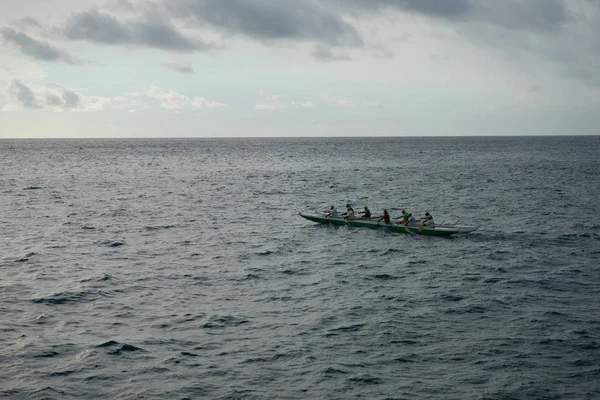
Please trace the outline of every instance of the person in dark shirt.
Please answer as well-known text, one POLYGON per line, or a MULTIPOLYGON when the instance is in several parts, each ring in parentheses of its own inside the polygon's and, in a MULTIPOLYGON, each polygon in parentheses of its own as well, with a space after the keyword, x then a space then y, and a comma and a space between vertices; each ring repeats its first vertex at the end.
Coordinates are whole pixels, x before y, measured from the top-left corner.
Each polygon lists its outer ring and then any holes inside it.
POLYGON ((369 206, 364 206, 364 211, 359 212, 360 216, 360 218, 364 219, 368 219, 371 218, 371 213, 368 207, 369 206))
POLYGON ((377 224, 378 226, 381 220, 384 220, 385 224, 391 224, 391 220, 389 214, 387 210, 384 210, 384 214, 378 219, 377 224))

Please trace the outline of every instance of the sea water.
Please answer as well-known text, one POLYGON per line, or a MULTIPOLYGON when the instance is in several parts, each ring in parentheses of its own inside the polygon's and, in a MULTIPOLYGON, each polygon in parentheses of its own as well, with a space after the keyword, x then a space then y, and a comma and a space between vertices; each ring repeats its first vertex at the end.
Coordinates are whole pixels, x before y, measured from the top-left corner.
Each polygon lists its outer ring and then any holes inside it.
POLYGON ((351 138, 112 140, 0 140, 0 399, 186 399, 209 398, 234 399, 483 399, 592 399, 600 396, 600 137, 474 137, 466 138, 351 138), (445 238, 319 225, 300 218, 298 212, 324 213, 332 204, 342 212, 349 201, 357 211, 367 204, 375 215, 387 208, 395 218, 402 208, 419 216, 429 211, 437 221, 481 226, 477 232, 445 238))

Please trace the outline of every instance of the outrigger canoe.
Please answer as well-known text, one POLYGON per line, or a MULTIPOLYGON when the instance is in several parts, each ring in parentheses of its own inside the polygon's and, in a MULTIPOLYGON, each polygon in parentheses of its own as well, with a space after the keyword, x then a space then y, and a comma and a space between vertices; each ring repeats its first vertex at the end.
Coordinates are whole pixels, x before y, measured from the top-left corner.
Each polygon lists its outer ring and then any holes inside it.
POLYGON ((433 228, 429 227, 424 227, 420 225, 410 226, 405 226, 402 224, 386 224, 382 221, 377 223, 378 218, 366 219, 353 219, 331 218, 303 213, 299 213, 300 216, 311 221, 319 223, 340 226, 345 226, 360 227, 372 229, 379 229, 399 233, 409 233, 433 236, 449 236, 454 234, 471 232, 477 230, 479 226, 470 226, 450 224, 445 224, 437 225, 433 228))

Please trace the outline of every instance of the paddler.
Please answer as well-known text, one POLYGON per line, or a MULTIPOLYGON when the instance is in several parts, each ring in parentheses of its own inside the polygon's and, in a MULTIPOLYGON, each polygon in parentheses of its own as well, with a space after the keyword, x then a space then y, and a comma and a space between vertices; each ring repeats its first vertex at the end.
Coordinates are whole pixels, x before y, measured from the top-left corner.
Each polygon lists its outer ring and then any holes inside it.
POLYGON ((424 217, 420 219, 422 219, 422 225, 429 228, 434 228, 435 226, 435 224, 432 215, 428 212, 426 212, 424 217))
POLYGON ((337 211, 334 206, 335 205, 331 205, 329 213, 326 216, 326 218, 339 218, 339 215, 337 211))
POLYGON ((360 211, 359 214, 361 219, 367 219, 371 218, 371 213, 367 205, 364 206, 364 211, 360 211))
POLYGON ((402 218, 402 219, 401 223, 405 225, 409 224, 408 223, 409 215, 406 211, 407 210, 403 209, 401 211, 402 215, 398 218, 402 218))
POLYGON ((391 219, 389 215, 388 210, 384 210, 384 214, 378 219, 377 224, 378 226, 381 220, 384 220, 385 224, 391 224, 391 219))
POLYGON ((341 214, 344 218, 348 218, 350 219, 354 218, 354 210, 349 203, 347 204, 346 205, 347 211, 341 214))

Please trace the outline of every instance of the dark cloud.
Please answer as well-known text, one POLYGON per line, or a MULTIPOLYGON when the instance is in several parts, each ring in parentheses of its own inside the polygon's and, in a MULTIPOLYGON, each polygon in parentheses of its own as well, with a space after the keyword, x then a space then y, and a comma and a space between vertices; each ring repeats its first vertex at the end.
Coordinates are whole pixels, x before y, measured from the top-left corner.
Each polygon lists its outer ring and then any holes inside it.
POLYGON ((494 0, 324 0, 336 5, 341 9, 356 14, 356 10, 363 12, 379 13, 389 10, 418 14, 428 17, 445 19, 450 21, 481 22, 499 26, 509 29, 524 30, 536 30, 549 31, 557 29, 570 18, 565 1, 557 0, 504 0, 500 1, 494 0))
POLYGON ((433 17, 452 19, 461 18, 469 13, 473 6, 468 0, 326 0, 350 11, 354 8, 363 11, 380 12, 384 9, 392 9, 425 15, 433 17))
POLYGON ((72 40, 83 40, 98 43, 112 45, 124 44, 137 45, 171 51, 188 52, 207 49, 211 47, 198 40, 191 40, 178 31, 178 29, 167 20, 156 18, 150 18, 128 21, 121 21, 111 15, 94 10, 74 14, 67 22, 63 30, 64 36, 72 40))
POLYGON ((18 79, 13 79, 10 83, 8 89, 8 95, 11 100, 15 103, 21 106, 28 108, 40 108, 35 95, 31 90, 31 89, 18 79))
POLYGON ((206 46, 194 43, 176 30, 173 26, 167 25, 158 20, 154 20, 140 23, 134 26, 134 32, 133 36, 137 43, 146 45, 149 47, 154 47, 165 50, 180 51, 184 52, 187 51, 200 50, 200 48, 206 46))
POLYGON ((68 20, 64 28, 64 35, 68 38, 74 40, 83 40, 100 43, 109 44, 116 44, 129 43, 132 41, 130 35, 125 27, 114 17, 110 15, 98 12, 97 10, 93 10, 74 15, 68 20))
POLYGON ((164 63, 163 66, 170 69, 183 74, 194 74, 195 72, 194 68, 188 65, 172 63, 164 63))
POLYGON ((571 17, 567 9, 565 1, 553 0, 504 0, 501 2, 490 0, 475 3, 477 6, 473 12, 472 19, 490 23, 509 30, 524 30, 548 32, 560 30, 563 24, 569 21, 571 17))
POLYGON ((16 45, 22 53, 38 60, 51 61, 62 61, 71 64, 75 64, 77 63, 74 58, 64 51, 52 46, 47 42, 36 40, 24 33, 18 32, 11 28, 3 28, 0 32, 5 41, 16 45))
POLYGON ((245 36, 260 41, 285 40, 301 40, 314 41, 332 46, 361 46, 363 42, 361 36, 355 27, 346 21, 337 13, 320 2, 313 0, 294 1, 288 0, 273 1, 265 0, 175 0, 166 4, 167 10, 175 17, 215 28, 228 34, 245 36))

